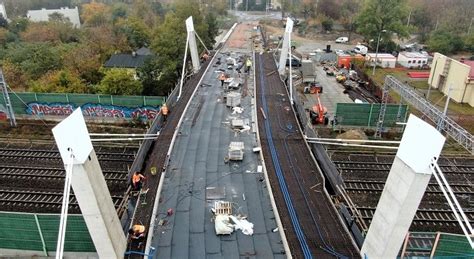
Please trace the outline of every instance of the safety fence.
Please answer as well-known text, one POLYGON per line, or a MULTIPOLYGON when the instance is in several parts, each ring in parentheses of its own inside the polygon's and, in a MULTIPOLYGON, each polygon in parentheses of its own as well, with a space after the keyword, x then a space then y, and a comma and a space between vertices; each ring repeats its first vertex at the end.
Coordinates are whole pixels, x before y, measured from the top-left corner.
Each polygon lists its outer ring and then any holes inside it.
MULTIPOLYGON (((344 126, 371 127, 376 127, 379 115, 381 104, 374 104, 364 103, 360 104, 344 103, 338 103, 336 107, 336 115, 337 125, 344 126)), ((396 122, 406 122, 408 110, 408 105, 391 104, 387 104, 387 106, 383 123, 383 127, 399 127, 404 126, 396 122)))
MULTIPOLYGON (((0 249, 8 249, 38 251, 42 251, 45 257, 50 252, 55 252, 56 248, 59 229, 60 214, 42 214, 22 213, 0 212, 0 249)), ((82 215, 69 215, 67 223, 64 250, 66 252, 96 252, 94 245, 82 215)))
MULTIPOLYGON (((66 116, 72 113, 74 109, 81 107, 84 115, 91 117, 153 120, 158 113, 161 105, 165 102, 166 98, 157 96, 119 96, 91 94, 71 94, 49 93, 15 93, 9 92, 10 98, 15 114, 20 115, 47 116, 66 116)), ((5 106, 3 93, 0 93, 0 106, 5 106)))
POLYGON ((474 258, 474 251, 471 247, 467 239, 464 235, 436 232, 409 232, 402 246, 399 258, 474 258))

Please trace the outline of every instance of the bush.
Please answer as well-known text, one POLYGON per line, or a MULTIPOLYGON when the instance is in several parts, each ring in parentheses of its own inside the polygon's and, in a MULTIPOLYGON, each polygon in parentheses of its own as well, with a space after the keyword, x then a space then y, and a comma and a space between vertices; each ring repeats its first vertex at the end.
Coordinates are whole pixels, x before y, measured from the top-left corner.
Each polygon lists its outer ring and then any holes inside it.
POLYGON ((461 37, 457 35, 455 35, 448 31, 444 30, 437 30, 432 33, 430 38, 428 42, 428 47, 430 51, 443 53, 444 54, 449 54, 454 53, 463 49, 464 43, 461 37))
POLYGON ((474 53, 474 33, 470 33, 472 34, 466 36, 464 39, 464 45, 466 50, 472 52, 470 53, 474 53))
POLYGON ((325 18, 327 19, 324 19, 321 23, 322 26, 324 31, 331 31, 333 26, 333 20, 329 18, 325 18))

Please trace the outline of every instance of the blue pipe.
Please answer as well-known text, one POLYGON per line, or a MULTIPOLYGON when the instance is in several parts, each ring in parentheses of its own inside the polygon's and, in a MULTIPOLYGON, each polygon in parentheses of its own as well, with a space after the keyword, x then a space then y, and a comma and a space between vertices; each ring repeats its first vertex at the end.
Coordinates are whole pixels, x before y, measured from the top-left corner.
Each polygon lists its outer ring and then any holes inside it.
MULTIPOLYGON (((291 197, 288 191, 279 161, 274 142, 273 143, 272 133, 270 125, 270 119, 268 116, 264 123, 266 136, 268 141, 273 164, 275 169, 280 187, 284 197, 285 203, 289 212, 291 221, 299 242, 305 258, 309 259, 312 258, 311 252, 308 245, 304 234, 301 228, 296 212, 292 203, 291 197)), ((265 82, 264 77, 262 72, 263 70, 261 55, 259 55, 260 81, 262 88, 262 94, 261 99, 265 113, 269 115, 265 95, 265 82)))

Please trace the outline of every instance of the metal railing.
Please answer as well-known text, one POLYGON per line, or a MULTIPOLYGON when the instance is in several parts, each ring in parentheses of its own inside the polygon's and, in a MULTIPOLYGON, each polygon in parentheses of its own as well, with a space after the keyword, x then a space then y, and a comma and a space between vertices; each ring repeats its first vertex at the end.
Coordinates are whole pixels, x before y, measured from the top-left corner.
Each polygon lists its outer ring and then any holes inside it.
POLYGON ((412 89, 395 78, 389 75, 385 77, 384 89, 392 89, 396 91, 400 94, 403 100, 413 106, 418 110, 423 113, 424 117, 428 118, 433 122, 441 126, 440 131, 445 132, 457 142, 472 154, 474 154, 473 140, 474 140, 472 135, 453 120, 446 115, 427 100, 420 96, 412 89))

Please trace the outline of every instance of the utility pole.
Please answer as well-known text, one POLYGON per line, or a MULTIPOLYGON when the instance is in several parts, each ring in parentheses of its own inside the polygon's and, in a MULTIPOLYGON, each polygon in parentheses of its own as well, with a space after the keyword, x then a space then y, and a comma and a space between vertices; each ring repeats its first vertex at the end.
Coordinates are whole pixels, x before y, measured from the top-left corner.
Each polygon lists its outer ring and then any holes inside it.
POLYGON ((377 43, 375 57, 375 59, 373 67, 372 75, 375 75, 376 64, 377 62, 379 46, 380 42, 381 34, 386 32, 386 30, 381 30, 379 33, 377 43))
POLYGON ((452 85, 450 85, 448 89, 447 98, 443 112, 443 116, 441 117, 439 123, 438 121, 437 130, 441 132, 443 132, 442 131, 444 127, 444 123, 445 119, 447 116, 447 112, 450 99, 450 94, 452 89, 452 85))

